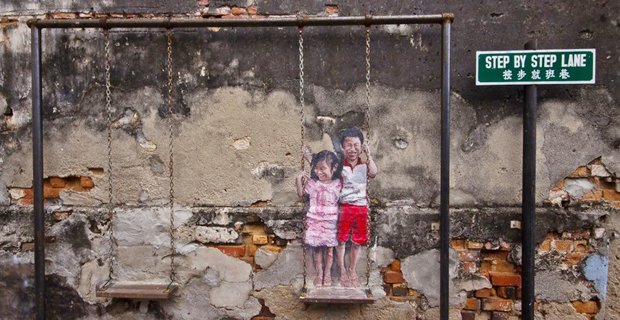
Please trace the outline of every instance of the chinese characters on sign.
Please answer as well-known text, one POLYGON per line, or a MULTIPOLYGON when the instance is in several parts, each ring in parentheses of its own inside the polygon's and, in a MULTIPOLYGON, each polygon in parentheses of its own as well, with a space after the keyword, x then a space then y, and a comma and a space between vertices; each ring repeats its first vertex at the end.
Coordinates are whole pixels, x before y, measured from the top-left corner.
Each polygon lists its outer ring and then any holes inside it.
POLYGON ((540 84, 564 84, 595 83, 595 49, 568 49, 566 50, 539 50, 517 51, 480 51, 476 53, 476 85, 517 85, 540 84))

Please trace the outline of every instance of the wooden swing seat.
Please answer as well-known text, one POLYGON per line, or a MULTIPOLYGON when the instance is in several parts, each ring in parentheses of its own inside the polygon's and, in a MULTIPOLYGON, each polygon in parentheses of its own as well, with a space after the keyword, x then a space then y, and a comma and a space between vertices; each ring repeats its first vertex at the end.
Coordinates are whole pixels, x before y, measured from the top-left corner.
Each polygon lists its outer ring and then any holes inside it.
POLYGON ((133 281, 111 281, 96 289, 96 297, 111 298, 139 299, 150 300, 162 300, 169 299, 178 288, 176 284, 168 284, 133 281))
POLYGON ((302 290, 302 293, 299 298, 301 302, 308 303, 344 304, 371 304, 375 301, 369 288, 334 287, 320 287, 316 288, 306 288, 302 290))

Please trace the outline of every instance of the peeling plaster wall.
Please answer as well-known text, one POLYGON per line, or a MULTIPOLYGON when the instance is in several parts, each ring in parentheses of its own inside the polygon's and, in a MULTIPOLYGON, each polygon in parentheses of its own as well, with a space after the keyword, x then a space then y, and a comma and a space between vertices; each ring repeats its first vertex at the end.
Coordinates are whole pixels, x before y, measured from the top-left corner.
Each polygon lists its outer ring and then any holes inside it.
MULTIPOLYGON (((43 30, 44 137, 46 205, 46 263, 49 316, 81 318, 270 319, 351 318, 355 319, 438 318, 434 256, 438 246, 440 79, 440 31, 437 26, 373 26, 369 144, 380 172, 370 184, 376 244, 370 251, 369 285, 378 301, 371 306, 305 306, 296 299, 303 284, 301 243, 303 208, 293 186, 300 164, 300 124, 304 129, 304 142, 314 150, 331 149, 340 129, 362 125, 366 116, 362 27, 305 28, 305 110, 300 119, 297 34, 294 28, 174 30, 174 116, 168 115, 165 33, 161 30, 111 30, 112 174, 108 173, 103 39, 99 30, 43 30), (96 285, 110 278, 167 282, 170 264, 169 176, 170 126, 174 140, 174 232, 178 293, 168 302, 152 302, 96 298, 96 285), (115 206, 113 215, 104 206, 110 199, 115 206)), ((453 263, 451 267, 451 318, 520 316, 519 286, 509 281, 520 277, 520 231, 510 224, 520 218, 523 91, 515 87, 474 87, 475 50, 519 50, 530 39, 539 38, 539 48, 597 48, 597 84, 540 87, 537 135, 537 316, 549 319, 616 318, 619 286, 618 240, 620 196, 620 118, 618 114, 620 49, 616 45, 619 6, 618 2, 516 2, 500 6, 488 0, 472 7, 454 0, 422 5, 399 1, 217 1, 195 0, 173 1, 10 1, 0 4, 0 279, 0 318, 18 318, 33 314, 33 270, 30 32, 25 23, 29 18, 88 18, 138 16, 221 17, 306 14, 333 15, 456 13, 452 43, 451 190, 453 263)), ((363 257, 357 273, 365 275, 367 257, 363 257)))

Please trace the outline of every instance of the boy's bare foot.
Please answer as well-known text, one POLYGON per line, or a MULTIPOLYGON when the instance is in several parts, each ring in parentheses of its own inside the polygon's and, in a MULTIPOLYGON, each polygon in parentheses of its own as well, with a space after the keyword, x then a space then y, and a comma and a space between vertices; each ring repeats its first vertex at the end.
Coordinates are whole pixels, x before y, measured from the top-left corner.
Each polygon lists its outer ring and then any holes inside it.
POLYGON ((350 280, 346 273, 346 271, 342 271, 344 272, 341 272, 339 279, 340 286, 345 287, 349 287, 350 285, 350 280))
POLYGON ((350 283, 350 287, 357 287, 361 286, 359 284, 357 273, 354 271, 350 271, 349 274, 350 283))

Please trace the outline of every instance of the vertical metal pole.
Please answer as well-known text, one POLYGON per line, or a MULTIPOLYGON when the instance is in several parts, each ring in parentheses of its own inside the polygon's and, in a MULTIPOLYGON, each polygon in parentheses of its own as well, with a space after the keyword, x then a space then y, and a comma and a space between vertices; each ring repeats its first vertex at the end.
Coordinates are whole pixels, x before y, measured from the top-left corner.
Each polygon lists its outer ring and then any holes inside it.
POLYGON ((42 92, 41 69, 41 30, 36 27, 32 27, 31 32, 32 74, 32 120, 33 142, 33 176, 34 220, 34 237, 35 245, 34 249, 35 263, 35 289, 36 319, 45 319, 45 258, 44 229, 44 222, 43 175, 43 152, 42 129, 42 92))
MULTIPOLYGON (((525 95, 523 115, 523 147, 522 208, 522 242, 523 246, 522 255, 522 264, 523 268, 522 281, 522 319, 530 320, 534 320, 534 307, 535 289, 534 280, 535 276, 534 261, 535 253, 534 249, 535 211, 536 149, 536 129, 537 107, 537 88, 534 84, 525 86, 525 95)), ((525 50, 537 50, 537 40, 529 41, 525 46, 525 50)))
POLYGON ((442 26, 442 75, 441 104, 441 146, 440 209, 440 318, 443 320, 448 320, 449 312, 449 247, 450 237, 449 204, 449 180, 450 158, 449 152, 450 148, 450 35, 451 19, 444 19, 442 26))

